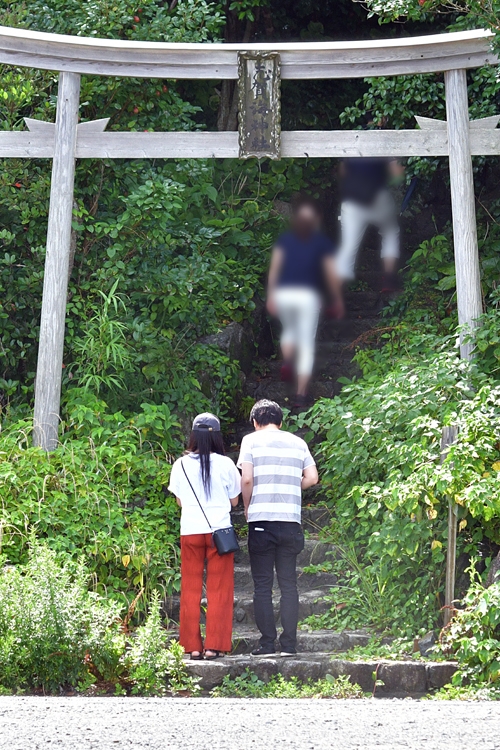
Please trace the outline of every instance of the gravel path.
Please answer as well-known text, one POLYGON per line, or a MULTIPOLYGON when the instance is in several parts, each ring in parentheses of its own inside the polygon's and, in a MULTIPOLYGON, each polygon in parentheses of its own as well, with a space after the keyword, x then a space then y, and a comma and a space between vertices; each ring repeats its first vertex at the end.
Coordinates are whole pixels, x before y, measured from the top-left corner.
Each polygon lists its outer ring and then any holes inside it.
POLYGON ((453 746, 462 750, 500 750, 500 703, 430 702, 387 700, 332 701, 326 700, 281 700, 73 698, 0 697, 0 747, 12 750, 34 750, 49 748, 71 750, 110 749, 133 750, 233 750, 285 748, 289 750, 435 750, 453 746))

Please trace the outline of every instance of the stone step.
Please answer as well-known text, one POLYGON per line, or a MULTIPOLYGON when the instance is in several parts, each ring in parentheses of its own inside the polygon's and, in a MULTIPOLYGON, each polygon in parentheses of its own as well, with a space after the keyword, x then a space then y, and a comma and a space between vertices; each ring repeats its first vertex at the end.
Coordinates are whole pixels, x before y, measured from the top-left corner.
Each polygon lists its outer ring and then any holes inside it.
MULTIPOLYGON (((294 389, 292 384, 288 383, 283 383, 278 380, 274 380, 270 378, 266 378, 258 381, 249 380, 245 385, 244 391, 245 395, 257 400, 265 398, 278 402, 283 407, 290 408, 294 400, 294 389)), ((317 400, 321 398, 331 398, 339 392, 342 386, 337 382, 337 378, 346 372, 342 367, 338 372, 336 377, 330 381, 323 381, 313 380, 310 385, 309 390, 309 395, 312 400, 317 400)))
MULTIPOLYGON (((316 565, 335 559, 338 553, 337 548, 333 544, 322 541, 311 536, 305 540, 305 545, 304 550, 297 556, 297 566, 301 568, 311 565, 316 565)), ((240 542, 240 550, 235 556, 235 565, 245 565, 249 563, 248 550, 246 540, 240 542)))
MULTIPOLYGON (((331 510, 325 506, 312 504, 302 508, 302 526, 305 531, 314 533, 318 533, 327 528, 328 528, 333 518, 333 514, 331 510)), ((247 524, 242 503, 231 510, 231 516, 232 522, 236 529, 245 529, 247 524)), ((315 485, 316 492, 307 494, 307 503, 320 503, 325 497, 321 495, 322 485, 315 485)))
POLYGON ((318 331, 318 340, 323 340, 339 342, 343 342, 349 344, 356 340, 361 336, 380 324, 380 318, 364 317, 360 316, 358 317, 345 319, 338 321, 324 321, 318 331))
MULTIPOLYGON (((299 620, 302 620, 312 615, 319 615, 327 613, 331 607, 331 601, 325 600, 325 595, 329 593, 331 586, 324 586, 313 590, 303 591, 299 591, 299 620)), ((237 596, 235 599, 233 621, 241 625, 255 625, 255 620, 253 602, 253 595, 248 592, 237 596)), ((276 589, 273 593, 273 608, 277 627, 280 623, 279 614, 280 595, 276 589)))
POLYGON ((317 652, 313 653, 302 653, 292 657, 271 656, 267 658, 257 658, 247 655, 230 656, 212 661, 191 661, 186 659, 186 666, 190 674, 199 678, 202 689, 208 691, 221 684, 226 676, 235 678, 243 674, 247 669, 255 673, 260 680, 267 682, 274 675, 281 674, 286 680, 295 677, 303 681, 320 679, 329 674, 335 677, 347 675, 352 683, 356 683, 366 692, 381 697, 420 697, 447 684, 451 679, 457 667, 454 662, 394 661, 384 660, 350 661, 342 659, 335 659, 330 653, 317 652), (375 688, 375 679, 382 682, 375 688))
POLYGON ((355 351, 348 343, 340 341, 332 341, 327 339, 325 340, 318 340, 316 343, 316 357, 317 359, 324 355, 327 355, 332 358, 335 358, 339 361, 346 362, 350 362, 355 352, 355 351))
MULTIPOLYGON (((371 636, 367 631, 361 630, 337 632, 329 630, 320 630, 311 632, 299 631, 297 637, 297 649, 299 653, 344 653, 356 647, 365 646, 369 643, 371 636)), ((256 628, 243 628, 239 625, 233 632, 232 640, 233 644, 232 655, 241 655, 248 654, 258 645, 260 634, 256 628)), ((168 637, 177 640, 178 636, 178 629, 168 630, 168 637)), ((393 638, 387 638, 382 642, 392 642, 393 638)))
MULTIPOLYGON (((309 389, 310 397, 317 398, 324 397, 325 393, 323 383, 331 380, 336 386, 340 377, 350 378, 361 375, 361 370, 356 362, 351 361, 355 350, 349 351, 343 359, 338 357, 334 349, 335 341, 328 346, 319 350, 316 355, 313 374, 309 389)), ((281 362, 277 362, 267 375, 256 380, 248 380, 245 386, 246 393, 255 396, 261 393, 273 391, 278 394, 280 398, 293 398, 295 393, 294 383, 281 383, 280 376, 281 362)), ((344 346, 337 342, 337 347, 344 346)))
MULTIPOLYGON (((327 572, 309 573, 298 567, 297 572, 297 579, 299 591, 306 592, 313 590, 328 588, 336 586, 337 582, 337 577, 332 573, 327 572)), ((249 565, 235 565, 234 572, 234 582, 236 595, 245 592, 253 592, 253 582, 250 567, 249 565)), ((273 588, 278 593, 279 588, 276 576, 275 576, 273 588)))
MULTIPOLYGON (((316 342, 315 353, 315 366, 317 371, 317 364, 322 362, 335 363, 339 366, 348 366, 351 362, 352 358, 355 353, 355 349, 351 348, 349 344, 341 341, 320 340, 316 342)), ((266 381, 269 379, 279 382, 281 373, 282 359, 278 358, 268 362, 265 371, 256 378, 250 376, 249 381, 254 382, 259 380, 266 381)))
MULTIPOLYGON (((361 631, 351 631, 337 632, 329 630, 320 630, 311 632, 299 631, 297 637, 297 652, 302 653, 334 653, 345 652, 359 646, 367 646, 371 636, 367 632, 361 631)), ((233 655, 247 654, 258 645, 260 635, 256 629, 246 630, 239 628, 233 635, 233 655)))
MULTIPOLYGON (((299 592, 299 619, 302 620, 314 614, 325 614, 330 608, 332 603, 324 598, 331 588, 331 584, 311 590, 299 592)), ((235 591, 233 618, 233 623, 250 626, 255 624, 253 605, 253 597, 250 591, 235 591)), ((179 623, 180 595, 174 595, 166 598, 163 607, 164 614, 171 623, 179 623)), ((276 589, 273 593, 273 608, 276 621, 279 626, 279 610, 280 594, 276 589)), ((204 609, 207 600, 203 598, 201 604, 201 621, 204 622, 204 609)))

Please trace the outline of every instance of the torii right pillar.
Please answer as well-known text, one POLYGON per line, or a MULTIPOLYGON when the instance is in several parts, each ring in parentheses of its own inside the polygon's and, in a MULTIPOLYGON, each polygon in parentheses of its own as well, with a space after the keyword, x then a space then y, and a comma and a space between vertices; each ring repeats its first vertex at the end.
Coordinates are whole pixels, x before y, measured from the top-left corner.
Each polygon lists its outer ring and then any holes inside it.
MULTIPOLYGON (((478 325, 478 319, 483 312, 482 303, 473 175, 470 142, 468 101, 466 70, 445 71, 445 81, 451 198, 452 209, 458 314, 459 325, 472 329, 478 325)), ((474 342, 464 343, 462 334, 460 346, 461 357, 469 360, 473 357, 474 342)))

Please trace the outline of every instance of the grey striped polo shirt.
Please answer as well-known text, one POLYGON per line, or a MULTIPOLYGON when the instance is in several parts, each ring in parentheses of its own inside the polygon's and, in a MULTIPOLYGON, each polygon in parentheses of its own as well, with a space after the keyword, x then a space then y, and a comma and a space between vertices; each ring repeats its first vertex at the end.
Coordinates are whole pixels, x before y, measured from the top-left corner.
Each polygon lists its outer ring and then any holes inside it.
POLYGON ((304 440, 295 435, 281 430, 263 429, 245 436, 242 441, 238 463, 239 468, 245 463, 253 464, 254 486, 248 514, 248 521, 274 521, 301 522, 301 483, 304 469, 315 464, 308 447, 304 440))

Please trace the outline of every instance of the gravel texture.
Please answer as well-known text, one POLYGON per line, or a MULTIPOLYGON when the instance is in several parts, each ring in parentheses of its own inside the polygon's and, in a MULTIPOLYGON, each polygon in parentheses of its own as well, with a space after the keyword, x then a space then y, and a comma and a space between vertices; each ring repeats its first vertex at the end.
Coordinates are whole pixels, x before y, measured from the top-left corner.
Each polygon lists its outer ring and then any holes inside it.
POLYGON ((234 750, 284 748, 288 750, 436 750, 452 747, 462 750, 500 750, 500 703, 435 702, 407 700, 301 700, 295 701, 273 700, 96 698, 60 698, 0 697, 0 747, 12 750, 36 750, 40 748, 63 748, 68 750, 109 749, 132 750, 234 750))

